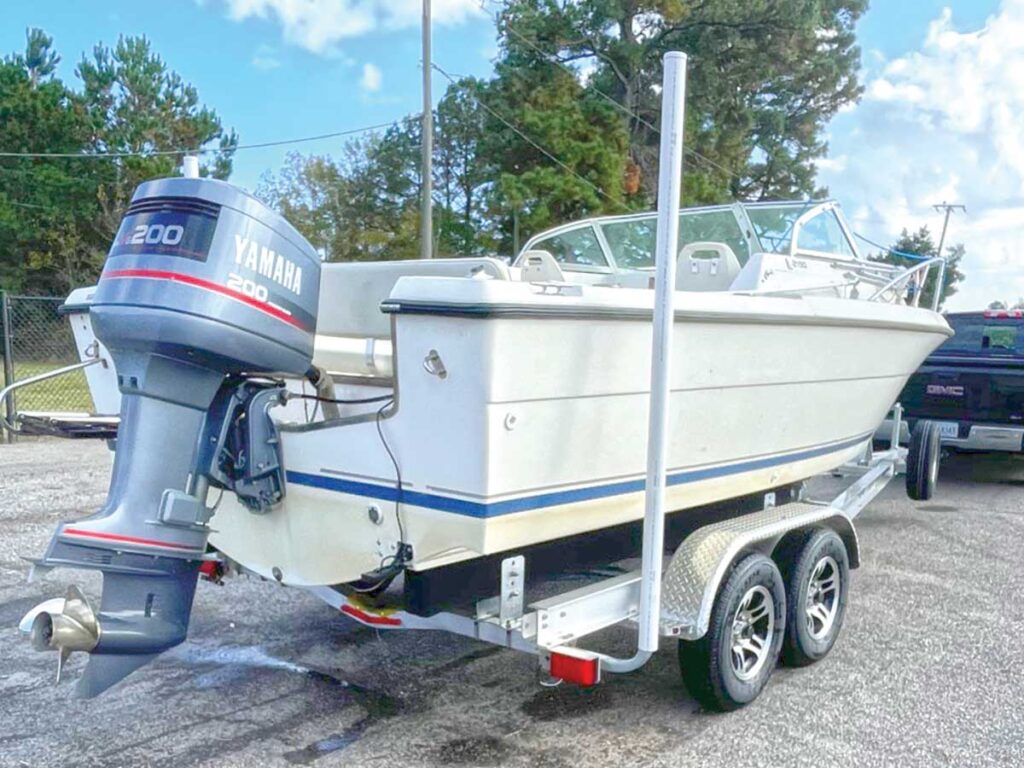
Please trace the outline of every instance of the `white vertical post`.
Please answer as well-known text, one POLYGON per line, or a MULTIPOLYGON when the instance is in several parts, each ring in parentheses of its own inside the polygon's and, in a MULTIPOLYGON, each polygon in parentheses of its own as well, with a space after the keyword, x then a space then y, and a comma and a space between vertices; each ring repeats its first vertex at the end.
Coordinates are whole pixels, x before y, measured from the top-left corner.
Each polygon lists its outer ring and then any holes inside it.
POLYGON ((656 267, 650 405, 649 418, 638 649, 654 653, 658 648, 663 554, 669 406, 675 290, 683 155, 687 56, 679 52, 669 52, 664 56, 657 232, 655 257, 656 267))
POLYGON ((422 0, 422 44, 423 66, 422 94, 423 104, 421 133, 422 137, 421 157, 422 169, 421 204, 421 239, 420 258, 432 259, 433 251, 432 204, 432 159, 433 137, 432 102, 431 84, 432 72, 431 41, 431 0, 422 0))
POLYGON ((182 173, 185 178, 199 178, 200 174, 199 169, 199 159, 197 155, 187 154, 182 157, 182 173))

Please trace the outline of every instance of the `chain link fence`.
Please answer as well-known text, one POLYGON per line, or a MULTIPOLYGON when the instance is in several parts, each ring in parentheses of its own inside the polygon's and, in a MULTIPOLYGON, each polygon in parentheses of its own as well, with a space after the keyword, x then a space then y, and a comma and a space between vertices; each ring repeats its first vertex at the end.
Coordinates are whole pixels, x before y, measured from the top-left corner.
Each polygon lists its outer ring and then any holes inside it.
MULTIPOLYGON (((3 355, 3 386, 80 361, 67 318, 58 314, 64 298, 58 297, 22 296, 0 292, 0 351, 3 355)), ((11 415, 20 412, 91 412, 93 407, 84 372, 76 371, 65 375, 20 389, 7 398, 7 413, 11 415)))

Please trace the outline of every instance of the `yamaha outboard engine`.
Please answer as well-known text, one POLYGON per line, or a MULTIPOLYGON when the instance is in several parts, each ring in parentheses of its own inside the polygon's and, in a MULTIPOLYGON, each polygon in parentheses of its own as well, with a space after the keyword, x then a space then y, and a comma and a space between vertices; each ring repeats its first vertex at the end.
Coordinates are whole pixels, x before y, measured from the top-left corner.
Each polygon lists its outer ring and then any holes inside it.
POLYGON ((99 569, 105 578, 98 612, 72 586, 61 610, 39 610, 30 630, 36 648, 58 650, 61 664, 76 649, 92 654, 76 692, 85 697, 96 695, 185 638, 199 569, 208 543, 211 488, 234 493, 253 513, 267 513, 286 494, 280 444, 269 410, 284 399, 284 388, 274 374, 306 375, 311 365, 319 288, 319 257, 306 240, 285 220, 251 196, 226 183, 206 179, 178 178, 146 182, 137 189, 110 250, 90 311, 95 332, 113 356, 122 395, 121 419, 107 504, 91 517, 60 525, 38 566, 99 569))

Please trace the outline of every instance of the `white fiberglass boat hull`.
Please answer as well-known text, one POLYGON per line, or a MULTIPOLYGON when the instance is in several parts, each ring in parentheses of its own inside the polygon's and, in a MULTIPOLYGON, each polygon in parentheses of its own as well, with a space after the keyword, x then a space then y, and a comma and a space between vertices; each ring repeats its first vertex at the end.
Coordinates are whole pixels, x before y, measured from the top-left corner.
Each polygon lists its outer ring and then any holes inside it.
MULTIPOLYGON (((228 497, 217 511, 211 543, 254 572, 297 585, 338 584, 379 566, 401 539, 413 545, 413 569, 425 569, 616 525, 642 518, 653 291, 546 286, 501 280, 402 278, 391 295, 397 406, 338 426, 283 432, 289 492, 283 504, 268 515, 252 515, 228 497), (403 477, 400 512, 395 468, 378 432, 380 428, 403 477)), ((833 468, 857 455, 919 363, 951 333, 942 317, 931 311, 886 303, 814 297, 782 298, 723 293, 678 293, 670 421, 668 510, 681 510, 790 483, 833 468)))

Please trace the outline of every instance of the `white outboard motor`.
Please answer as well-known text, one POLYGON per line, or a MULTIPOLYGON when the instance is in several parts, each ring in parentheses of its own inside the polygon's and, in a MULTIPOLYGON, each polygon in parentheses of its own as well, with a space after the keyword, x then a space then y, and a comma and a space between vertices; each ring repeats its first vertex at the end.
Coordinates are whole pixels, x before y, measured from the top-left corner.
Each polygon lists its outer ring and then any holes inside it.
POLYGON ((89 518, 61 524, 37 566, 99 569, 105 577, 98 613, 73 586, 61 610, 39 610, 30 630, 35 647, 60 651, 60 664, 75 649, 92 654, 76 693, 92 697, 185 638, 200 564, 206 551, 211 510, 206 499, 211 487, 234 493, 253 513, 266 513, 285 496, 285 484, 278 432, 267 411, 284 400, 284 388, 272 374, 305 375, 311 366, 319 289, 319 257, 306 240, 285 220, 251 196, 226 183, 212 180, 173 178, 143 183, 137 190, 110 251, 90 309, 94 331, 113 356, 122 395, 121 416, 113 473, 106 506, 89 518))

